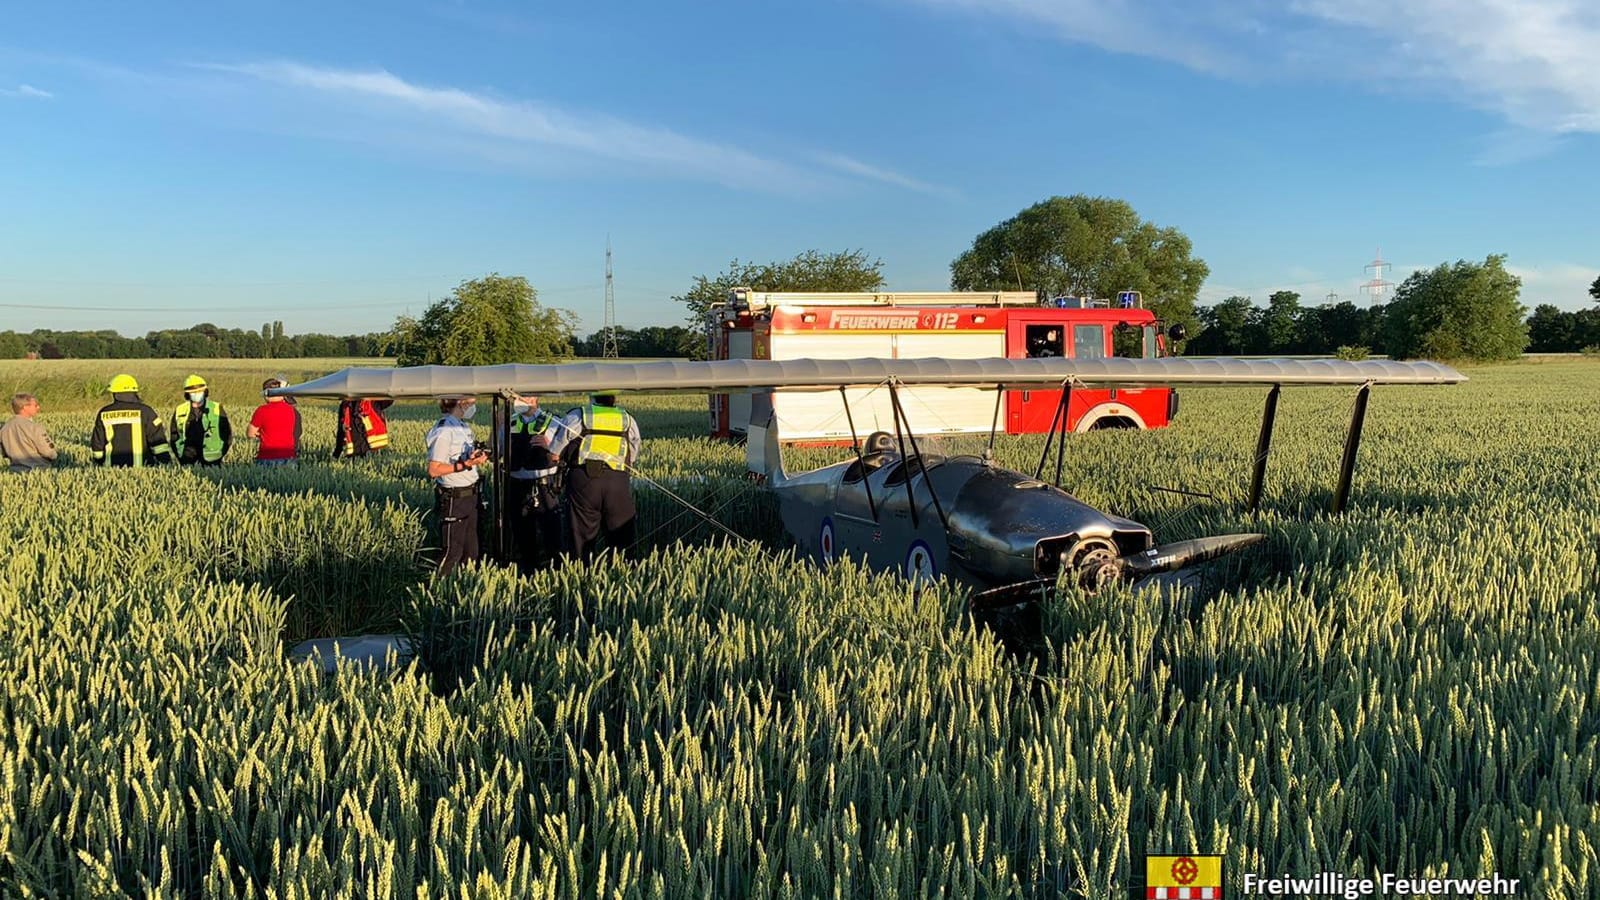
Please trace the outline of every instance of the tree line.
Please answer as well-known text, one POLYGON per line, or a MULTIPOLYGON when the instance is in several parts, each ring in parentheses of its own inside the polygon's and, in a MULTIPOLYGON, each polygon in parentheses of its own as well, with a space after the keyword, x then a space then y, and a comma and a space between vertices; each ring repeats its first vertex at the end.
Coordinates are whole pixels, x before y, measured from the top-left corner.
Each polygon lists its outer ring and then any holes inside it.
POLYGON ((38 358, 53 359, 235 358, 378 357, 393 355, 393 336, 389 333, 338 335, 315 333, 285 335, 282 321, 264 323, 260 331, 219 327, 205 322, 184 329, 169 329, 149 332, 143 337, 127 337, 114 330, 68 331, 37 329, 30 332, 0 331, 0 359, 38 358))
MULTIPOLYGON (((1196 311, 1202 327, 1190 340, 1185 351, 1193 355, 1307 355, 1383 353, 1397 358, 1424 357, 1443 359, 1507 359, 1525 352, 1600 352, 1600 307, 1568 312, 1549 304, 1540 304, 1529 318, 1519 301, 1520 281, 1504 269, 1504 255, 1492 255, 1480 263, 1461 261, 1414 273, 1401 284, 1392 302, 1363 308, 1347 300, 1306 307, 1296 291, 1272 292, 1265 307, 1256 307, 1248 297, 1234 296, 1196 311)), ((1599 277, 1588 293, 1600 302, 1599 277)))
MULTIPOLYGON (((1197 306, 1197 296, 1209 269, 1180 230, 1145 221, 1123 200, 1077 195, 1050 197, 982 232, 950 263, 950 289, 957 291, 1033 290, 1042 298, 1064 295, 1109 298, 1124 290, 1140 291, 1146 306, 1168 325, 1182 324, 1191 336, 1181 351, 1194 355, 1330 354, 1383 353, 1395 358, 1424 357, 1451 360, 1510 358, 1528 350, 1552 353, 1600 347, 1600 308, 1570 313, 1542 304, 1530 319, 1520 301, 1520 280, 1505 269, 1503 255, 1491 255, 1481 263, 1462 260, 1411 274, 1388 304, 1364 308, 1348 301, 1307 306, 1296 291, 1276 291, 1261 308, 1245 297, 1231 297, 1213 306, 1197 306)), ((151 332, 144 338, 123 338, 114 331, 0 333, 0 358, 25 356, 95 358, 184 357, 394 356, 401 365, 477 365, 603 356, 604 332, 578 337, 574 312, 542 306, 526 277, 492 274, 462 283, 418 317, 400 316, 387 332, 340 336, 313 334, 285 337, 280 322, 265 324, 260 333, 201 324, 182 331, 151 332)), ((856 248, 835 253, 809 249, 788 260, 759 263, 735 259, 720 274, 695 276, 686 291, 670 298, 687 312, 688 325, 618 330, 619 354, 631 357, 705 357, 709 310, 737 286, 762 291, 869 292, 883 289, 883 262, 856 248)), ((1589 292, 1600 301, 1600 278, 1589 292)))

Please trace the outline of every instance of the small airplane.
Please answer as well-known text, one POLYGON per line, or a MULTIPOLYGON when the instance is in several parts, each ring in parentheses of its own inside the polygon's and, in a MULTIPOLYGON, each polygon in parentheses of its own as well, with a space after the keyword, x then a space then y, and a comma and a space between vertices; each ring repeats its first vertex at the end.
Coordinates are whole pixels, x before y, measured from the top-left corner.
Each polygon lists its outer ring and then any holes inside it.
POLYGON ((1020 359, 729 360, 348 369, 307 383, 268 390, 268 395, 334 398, 437 398, 494 395, 493 448, 497 524, 503 527, 504 474, 509 442, 509 398, 517 394, 753 391, 752 423, 747 440, 748 467, 777 497, 784 526, 805 554, 823 565, 851 556, 875 570, 899 572, 911 581, 947 577, 973 587, 972 610, 1012 607, 1065 578, 1091 589, 1118 580, 1134 583, 1208 561, 1262 541, 1258 533, 1220 535, 1160 544, 1147 526, 1094 508, 1041 478, 1054 440, 1059 484, 1066 410, 1073 387, 1194 384, 1269 385, 1248 501, 1252 510, 1259 504, 1279 393, 1282 385, 1348 385, 1359 386, 1334 501, 1336 514, 1346 504, 1371 385, 1383 384, 1436 385, 1466 381, 1455 369, 1432 362, 1191 358, 1056 358, 1020 359), (1031 475, 996 465, 991 454, 945 457, 921 452, 898 395, 904 388, 933 386, 994 388, 998 402, 1004 389, 1061 389, 1061 400, 1037 471, 1031 475), (847 387, 884 386, 889 390, 895 433, 878 431, 852 443, 853 457, 812 471, 788 474, 781 463, 780 429, 770 402, 772 390, 839 390, 849 416, 847 387))

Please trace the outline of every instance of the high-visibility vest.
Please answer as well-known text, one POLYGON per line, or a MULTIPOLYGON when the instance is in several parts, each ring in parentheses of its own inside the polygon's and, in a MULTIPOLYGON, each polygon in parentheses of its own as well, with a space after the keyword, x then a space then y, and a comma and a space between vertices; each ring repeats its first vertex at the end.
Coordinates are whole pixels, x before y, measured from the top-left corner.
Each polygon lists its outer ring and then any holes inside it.
MULTIPOLYGON (((362 399, 358 406, 362 425, 369 451, 386 448, 390 442, 385 421, 368 400, 362 399)), ((354 435, 347 407, 342 414, 345 439, 342 452, 348 457, 355 454, 354 435)))
MULTIPOLYGON (((201 414, 204 433, 201 454, 202 459, 207 462, 216 462, 222 460, 224 448, 220 433, 221 406, 218 402, 208 399, 201 414)), ((174 426, 171 441, 174 451, 180 459, 183 455, 187 433, 187 426, 192 404, 186 401, 177 407, 174 414, 174 426)))
POLYGON ((552 457, 547 447, 533 446, 528 438, 546 433, 555 417, 541 409, 531 421, 525 421, 522 415, 512 416, 510 430, 514 439, 512 443, 514 450, 512 464, 512 471, 523 470, 540 471, 553 468, 557 465, 557 460, 552 457))
POLYGON ((625 467, 624 451, 626 434, 627 414, 619 408, 587 405, 582 408, 583 435, 579 450, 578 459, 580 464, 592 460, 599 460, 611 468, 619 470, 625 467))

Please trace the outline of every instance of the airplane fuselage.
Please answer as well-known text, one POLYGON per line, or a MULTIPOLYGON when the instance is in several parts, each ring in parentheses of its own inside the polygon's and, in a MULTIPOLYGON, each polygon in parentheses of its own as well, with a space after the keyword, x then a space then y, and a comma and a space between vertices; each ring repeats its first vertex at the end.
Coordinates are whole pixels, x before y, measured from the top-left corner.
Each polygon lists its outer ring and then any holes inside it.
POLYGON ((982 590, 1053 576, 1064 566, 1075 567, 1145 550, 1154 545, 1150 530, 1137 522, 1101 512, 1060 489, 974 456, 926 457, 922 466, 895 453, 868 454, 863 464, 853 459, 783 479, 774 485, 784 525, 806 554, 823 565, 848 556, 878 571, 896 571, 909 578, 952 577, 982 590))

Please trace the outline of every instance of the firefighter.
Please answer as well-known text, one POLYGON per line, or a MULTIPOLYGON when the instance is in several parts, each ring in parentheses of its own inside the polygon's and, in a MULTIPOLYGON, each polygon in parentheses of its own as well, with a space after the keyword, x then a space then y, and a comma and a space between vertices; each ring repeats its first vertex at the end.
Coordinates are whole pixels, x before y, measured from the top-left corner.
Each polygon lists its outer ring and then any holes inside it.
POLYGON ((570 550, 575 557, 591 558, 603 527, 608 549, 626 552, 634 540, 636 510, 631 494, 630 471, 640 452, 640 433, 632 416, 616 405, 614 391, 592 393, 588 404, 570 411, 561 422, 560 431, 550 446, 566 467, 566 497, 570 527, 570 550))
POLYGON ((561 550, 562 532, 559 459, 549 451, 559 429, 557 417, 539 408, 536 396, 513 396, 513 417, 510 421, 510 447, 508 512, 524 568, 548 563, 561 550))
POLYGON ((192 373, 184 383, 185 401, 177 406, 174 415, 172 433, 172 448, 179 463, 189 465, 197 463, 208 466, 220 465, 231 446, 232 440, 231 424, 226 411, 221 404, 209 398, 209 389, 203 377, 192 373))
POLYGON ((171 450, 162 418, 139 398, 139 385, 131 375, 121 374, 112 379, 108 389, 114 400, 97 413, 90 440, 91 457, 96 463, 116 467, 142 467, 148 462, 156 464, 172 462, 171 450))
POLYGON ((463 562, 479 559, 478 520, 478 493, 480 477, 477 467, 488 461, 488 453, 477 445, 469 422, 476 414, 475 398, 461 398, 440 401, 442 416, 426 436, 428 453, 427 474, 435 482, 435 510, 440 522, 441 552, 438 574, 447 574, 463 562))
POLYGON ((363 399, 341 401, 337 416, 333 455, 336 460, 341 456, 365 456, 371 451, 381 451, 389 446, 389 436, 386 422, 380 413, 392 405, 393 399, 381 399, 376 401, 363 399))

